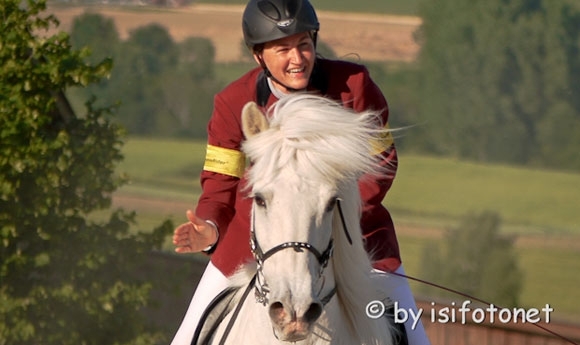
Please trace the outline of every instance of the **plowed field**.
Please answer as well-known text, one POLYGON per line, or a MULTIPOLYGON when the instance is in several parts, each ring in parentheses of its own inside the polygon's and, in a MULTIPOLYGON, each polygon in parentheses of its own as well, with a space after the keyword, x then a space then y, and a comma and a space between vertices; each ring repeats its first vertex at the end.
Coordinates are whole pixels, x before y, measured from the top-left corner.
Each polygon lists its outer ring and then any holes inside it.
MULTIPOLYGON (((182 8, 153 10, 148 8, 99 6, 83 7, 56 7, 48 10, 57 16, 61 23, 60 29, 68 32, 75 17, 86 11, 94 12, 113 18, 120 36, 125 39, 132 29, 152 23, 157 23, 167 28, 174 39, 179 41, 191 36, 208 38, 212 40, 216 49, 216 60, 222 62, 239 60, 241 55, 241 19, 243 8, 239 6, 213 5, 197 4, 182 8)), ((414 34, 421 24, 421 20, 417 17, 397 16, 374 14, 354 14, 319 11, 319 18, 321 25, 320 39, 330 45, 339 56, 357 54, 362 60, 377 61, 414 61, 420 46, 414 41, 414 34)))

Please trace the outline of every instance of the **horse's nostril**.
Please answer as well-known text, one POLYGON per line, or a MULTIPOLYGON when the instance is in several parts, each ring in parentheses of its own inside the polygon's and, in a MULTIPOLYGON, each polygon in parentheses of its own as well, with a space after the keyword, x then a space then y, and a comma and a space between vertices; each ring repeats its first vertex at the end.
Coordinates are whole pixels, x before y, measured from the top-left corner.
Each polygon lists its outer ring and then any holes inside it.
POLYGON ((283 304, 280 302, 275 302, 270 305, 269 310, 269 314, 272 320, 278 321, 283 319, 286 313, 285 312, 283 304))
POLYGON ((322 304, 318 303, 313 303, 305 313, 303 317, 305 322, 310 323, 312 323, 318 319, 322 313, 323 309, 322 304))
POLYGON ((301 322, 312 323, 316 321, 320 316, 322 314, 323 308, 322 304, 318 303, 312 303, 306 311, 302 316, 298 315, 294 313, 289 314, 281 302, 275 302, 270 305, 269 310, 269 314, 272 320, 276 322, 283 322, 285 318, 287 322, 288 321, 296 321, 298 316, 298 320, 301 320, 301 322))

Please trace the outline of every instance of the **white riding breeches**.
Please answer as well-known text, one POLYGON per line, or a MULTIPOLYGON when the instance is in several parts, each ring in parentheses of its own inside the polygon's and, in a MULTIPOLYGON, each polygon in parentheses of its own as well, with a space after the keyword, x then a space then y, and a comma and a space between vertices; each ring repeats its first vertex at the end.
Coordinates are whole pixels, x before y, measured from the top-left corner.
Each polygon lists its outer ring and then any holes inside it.
POLYGON ((190 345, 198 324, 203 313, 212 300, 223 290, 229 286, 229 279, 224 275, 210 262, 209 262, 199 282, 186 313, 178 330, 174 338, 170 345, 190 345))
MULTIPOLYGON (((205 309, 218 294, 228 286, 228 278, 224 275, 210 262, 207 266, 196 290, 181 324, 170 345, 190 345, 195 331, 202 315, 205 309)), ((377 279, 380 279, 386 288, 390 297, 393 302, 398 302, 398 308, 405 308, 408 312, 411 308, 417 316, 417 308, 412 294, 407 279, 391 274, 386 274, 380 271, 376 271, 377 275, 377 279)), ((421 321, 415 322, 410 318, 404 323, 407 334, 409 345, 430 345, 430 342, 426 334, 421 321)), ((395 272, 404 275, 404 270, 401 265, 395 272)))
MULTIPOLYGON (((396 275, 386 273, 378 270, 374 270, 377 274, 377 279, 382 280, 382 284, 386 289, 388 297, 389 296, 393 303, 397 302, 398 309, 404 309, 408 312, 412 310, 413 315, 419 315, 416 304, 407 279, 396 275)), ((415 320, 411 317, 408 317, 404 323, 409 345, 430 345, 430 342, 427 336, 422 323, 421 320, 415 320)), ((402 265, 394 272, 404 276, 405 272, 402 265)))

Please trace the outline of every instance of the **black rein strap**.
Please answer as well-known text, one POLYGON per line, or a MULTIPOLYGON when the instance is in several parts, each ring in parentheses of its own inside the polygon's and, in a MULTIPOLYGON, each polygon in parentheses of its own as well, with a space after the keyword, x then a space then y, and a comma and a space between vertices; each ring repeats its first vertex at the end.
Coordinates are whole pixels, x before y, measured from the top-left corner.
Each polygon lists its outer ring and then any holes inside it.
POLYGON ((337 205, 339 212, 340 217, 342 224, 343 229, 346 237, 350 245, 351 244, 352 246, 352 240, 349 234, 346 224, 344 216, 341 205, 341 200, 339 199, 337 199, 337 205))
POLYGON ((256 278, 255 274, 254 276, 248 285, 242 296, 233 313, 220 340, 219 345, 224 345, 231 330, 238 316, 247 297, 249 293, 254 285, 256 278))

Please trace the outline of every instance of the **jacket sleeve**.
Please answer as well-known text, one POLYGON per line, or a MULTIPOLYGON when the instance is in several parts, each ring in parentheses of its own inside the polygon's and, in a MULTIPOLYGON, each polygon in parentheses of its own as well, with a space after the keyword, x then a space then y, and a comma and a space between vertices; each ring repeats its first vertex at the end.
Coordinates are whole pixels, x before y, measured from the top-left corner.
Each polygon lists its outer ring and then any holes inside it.
MULTIPOLYGON (((362 209, 361 226, 367 249, 377 261, 373 264, 377 269, 392 271, 399 267, 401 260, 393 222, 388 210, 383 206, 382 202, 391 186, 395 177, 397 169, 397 154, 392 135, 388 134, 383 139, 381 143, 381 164, 385 169, 381 175, 363 175, 359 181, 359 186, 362 202, 362 209)), ((380 111, 383 126, 388 127, 389 111, 387 102, 380 89, 371 79, 365 67, 362 74, 362 79, 355 89, 354 102, 353 106, 355 111, 372 110, 380 111)))
POLYGON ((208 125, 208 143, 205 162, 201 175, 201 182, 202 192, 196 208, 196 215, 206 220, 213 221, 217 226, 222 239, 235 212, 235 202, 239 181, 244 170, 245 158, 240 148, 243 137, 239 117, 226 101, 224 95, 219 94, 214 97, 214 109, 208 125))

